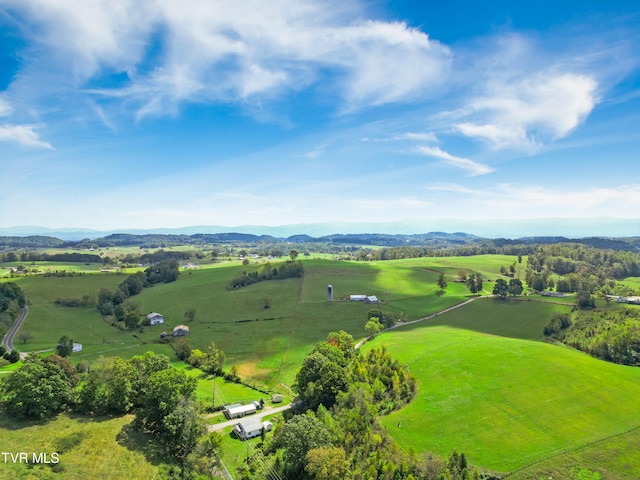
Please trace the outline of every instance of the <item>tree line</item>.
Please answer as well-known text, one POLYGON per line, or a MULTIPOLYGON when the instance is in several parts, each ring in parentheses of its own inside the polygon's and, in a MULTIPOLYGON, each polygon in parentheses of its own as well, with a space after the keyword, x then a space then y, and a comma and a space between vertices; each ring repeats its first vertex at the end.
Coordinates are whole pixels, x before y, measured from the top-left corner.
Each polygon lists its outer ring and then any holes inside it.
POLYGON ((254 271, 247 273, 246 269, 237 273, 227 284, 227 290, 232 290, 237 289, 262 281, 286 279, 287 278, 301 278, 304 274, 304 267, 301 261, 290 260, 276 267, 272 266, 269 261, 264 265, 260 271, 254 271))
MULTIPOLYGON (((3 337, 17 317, 21 309, 25 307, 27 301, 24 293, 16 283, 10 282, 5 283, 0 283, 0 337, 3 337)), ((14 363, 19 360, 19 355, 17 351, 7 352, 3 346, 0 350, 0 356, 3 360, 0 362, 7 362, 14 363)))
POLYGON ((138 325, 140 320, 140 316, 139 305, 131 300, 130 297, 137 295, 146 287, 159 283, 169 283, 177 280, 179 276, 179 268, 176 260, 166 260, 154 265, 150 266, 143 272, 138 272, 127 277, 118 287, 115 291, 103 288, 99 291, 97 307, 103 316, 114 315, 117 321, 123 321, 127 327, 132 328, 138 325))
POLYGON ((640 366, 640 311, 635 308, 595 309, 583 308, 575 311, 572 318, 567 314, 556 314, 544 329, 545 336, 554 338, 572 347, 604 360, 625 365, 640 366))

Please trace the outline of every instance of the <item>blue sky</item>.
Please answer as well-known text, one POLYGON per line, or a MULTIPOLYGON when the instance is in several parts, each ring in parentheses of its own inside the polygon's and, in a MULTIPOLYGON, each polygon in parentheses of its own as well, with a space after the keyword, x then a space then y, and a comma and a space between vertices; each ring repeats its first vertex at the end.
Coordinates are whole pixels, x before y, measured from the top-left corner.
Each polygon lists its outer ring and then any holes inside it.
POLYGON ((3 0, 0 11, 0 226, 37 225, 54 228, 79 227, 105 230, 203 225, 277 225, 328 222, 384 222, 412 220, 436 227, 445 219, 467 220, 502 223, 550 218, 600 219, 605 217, 640 218, 640 8, 635 1, 545 1, 531 2, 403 1, 199 0, 3 0))

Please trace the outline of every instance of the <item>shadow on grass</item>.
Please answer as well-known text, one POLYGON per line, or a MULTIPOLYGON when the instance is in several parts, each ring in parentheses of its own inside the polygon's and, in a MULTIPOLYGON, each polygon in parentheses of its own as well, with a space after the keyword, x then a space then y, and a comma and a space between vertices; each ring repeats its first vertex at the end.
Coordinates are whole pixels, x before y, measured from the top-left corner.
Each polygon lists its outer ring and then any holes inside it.
POLYGON ((13 430, 13 431, 31 427, 36 426, 45 426, 51 421, 55 420, 56 417, 49 418, 37 420, 28 419, 12 418, 9 417, 5 414, 0 414, 0 429, 13 430))
POLYGON ((156 466, 163 464, 172 463, 172 459, 168 456, 159 442, 150 435, 142 433, 136 430, 131 424, 123 425, 121 430, 116 437, 116 442, 131 451, 140 452, 144 455, 146 460, 150 463, 156 466))
POLYGON ((527 340, 542 340, 544 326, 548 323, 554 311, 563 309, 568 310, 570 307, 551 302, 538 301, 525 297, 514 299, 483 298, 462 307, 421 322, 401 327, 395 332, 406 332, 427 327, 444 326, 469 330, 485 334, 527 340))

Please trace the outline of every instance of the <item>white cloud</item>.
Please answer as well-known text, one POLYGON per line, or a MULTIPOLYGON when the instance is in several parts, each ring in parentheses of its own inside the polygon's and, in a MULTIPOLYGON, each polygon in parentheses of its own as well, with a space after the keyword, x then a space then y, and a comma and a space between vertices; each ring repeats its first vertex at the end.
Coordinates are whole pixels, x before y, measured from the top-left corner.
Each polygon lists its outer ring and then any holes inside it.
POLYGON ((429 132, 404 132, 406 133, 397 134, 389 136, 377 137, 372 138, 368 137, 363 137, 360 141, 367 142, 371 141, 374 142, 380 142, 403 141, 422 141, 436 143, 438 140, 437 136, 433 133, 429 132))
POLYGON ((15 142, 25 146, 52 149, 54 149, 50 143, 40 140, 39 135, 33 130, 38 127, 34 125, 13 125, 5 124, 0 126, 0 141, 6 141, 15 142))
POLYGON ((424 155, 437 158, 442 160, 448 165, 468 171, 470 175, 474 176, 487 174, 494 170, 490 167, 466 158, 455 156, 447 152, 442 150, 438 147, 424 146, 420 146, 416 148, 417 152, 424 155))
POLYGON ((321 2, 293 0, 275 0, 267 4, 260 0, 247 0, 232 2, 215 2, 208 0, 130 0, 114 1, 100 0, 34 0, 27 2, 8 0, 7 5, 22 16, 34 35, 30 40, 38 46, 32 50, 34 64, 43 65, 61 64, 74 75, 70 81, 84 87, 91 81, 91 90, 135 100, 140 116, 173 112, 183 102, 230 102, 250 100, 257 96, 279 95, 283 90, 299 90, 316 83, 338 94, 344 111, 412 99, 442 82, 448 71, 451 55, 447 47, 428 38, 426 34, 403 23, 363 20, 366 15, 357 2, 321 2), (129 80, 114 87, 100 90, 100 77, 125 72, 129 80))
POLYGON ((13 109, 9 103, 9 102, 4 99, 0 96, 0 117, 5 117, 10 115, 13 113, 13 109))
POLYGON ((514 148, 533 151, 549 140, 564 138, 590 114, 597 102, 596 90, 598 84, 592 77, 570 73, 562 74, 541 74, 524 79, 493 85, 486 95, 473 101, 469 107, 471 120, 458 123, 453 127, 465 136, 486 141, 496 149, 514 148))

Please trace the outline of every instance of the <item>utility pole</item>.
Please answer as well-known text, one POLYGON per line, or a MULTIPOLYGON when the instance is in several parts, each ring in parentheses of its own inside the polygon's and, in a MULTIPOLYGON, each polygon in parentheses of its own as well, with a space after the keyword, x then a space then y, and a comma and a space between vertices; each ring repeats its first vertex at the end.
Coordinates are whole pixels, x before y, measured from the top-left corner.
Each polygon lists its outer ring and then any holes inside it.
POLYGON ((215 406, 216 388, 216 376, 214 372, 213 379, 213 397, 212 406, 215 410, 215 406))

